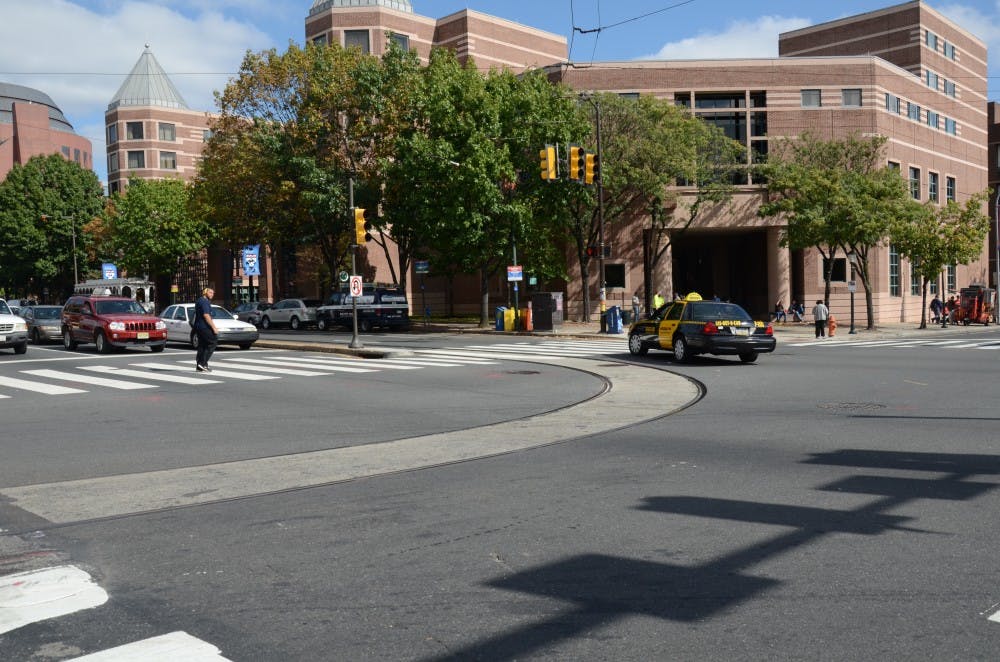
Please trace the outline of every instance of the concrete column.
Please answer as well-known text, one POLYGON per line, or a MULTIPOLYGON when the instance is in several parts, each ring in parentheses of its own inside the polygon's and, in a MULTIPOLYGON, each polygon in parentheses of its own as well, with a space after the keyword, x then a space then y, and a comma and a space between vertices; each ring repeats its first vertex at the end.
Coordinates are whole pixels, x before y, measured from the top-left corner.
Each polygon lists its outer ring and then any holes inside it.
POLYGON ((780 245, 781 233, 780 228, 767 228, 766 235, 767 279, 769 310, 773 310, 774 303, 780 300, 786 308, 791 302, 790 279, 790 268, 791 262, 789 248, 780 245))
POLYGON ((668 246, 661 257, 659 261, 652 269, 652 289, 650 293, 650 300, 657 291, 668 301, 672 299, 674 295, 673 289, 672 268, 672 246, 668 246))

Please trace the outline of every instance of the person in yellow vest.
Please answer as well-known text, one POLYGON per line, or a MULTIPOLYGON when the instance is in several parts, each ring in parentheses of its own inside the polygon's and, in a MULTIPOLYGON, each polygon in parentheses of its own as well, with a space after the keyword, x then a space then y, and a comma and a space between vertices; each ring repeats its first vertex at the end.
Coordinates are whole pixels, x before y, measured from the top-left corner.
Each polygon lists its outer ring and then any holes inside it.
POLYGON ((658 290, 654 295, 653 300, 653 304, 654 310, 659 310, 665 303, 664 299, 658 290))

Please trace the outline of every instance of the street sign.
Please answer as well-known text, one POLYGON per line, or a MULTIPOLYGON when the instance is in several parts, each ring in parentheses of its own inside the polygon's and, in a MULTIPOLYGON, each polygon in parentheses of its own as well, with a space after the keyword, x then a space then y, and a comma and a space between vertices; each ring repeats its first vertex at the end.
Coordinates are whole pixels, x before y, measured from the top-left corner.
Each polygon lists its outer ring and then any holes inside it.
POLYGON ((519 265, 507 266, 507 278, 508 282, 515 282, 523 280, 523 271, 522 266, 519 265))
POLYGON ((340 282, 345 283, 349 281, 350 275, 347 271, 343 271, 339 272, 339 278, 340 282))
POLYGON ((352 297, 361 297, 363 290, 362 276, 350 276, 350 293, 352 297))
POLYGON ((429 260, 414 260, 414 273, 419 274, 424 274, 429 273, 429 260))
POLYGON ((856 285, 856 281, 852 280, 848 282, 848 291, 851 293, 855 293, 857 290, 856 285))

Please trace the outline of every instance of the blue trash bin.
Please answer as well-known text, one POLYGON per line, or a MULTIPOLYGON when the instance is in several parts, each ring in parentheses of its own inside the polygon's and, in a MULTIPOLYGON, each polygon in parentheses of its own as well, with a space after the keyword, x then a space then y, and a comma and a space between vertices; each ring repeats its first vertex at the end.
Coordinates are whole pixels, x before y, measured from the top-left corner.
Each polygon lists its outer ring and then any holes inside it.
POLYGON ((623 333, 623 328, 621 310, 619 306, 613 306, 608 309, 607 313, 608 317, 607 322, 608 333, 617 334, 623 333))
POLYGON ((500 307, 495 308, 495 330, 500 331, 504 331, 504 322, 506 307, 500 307))

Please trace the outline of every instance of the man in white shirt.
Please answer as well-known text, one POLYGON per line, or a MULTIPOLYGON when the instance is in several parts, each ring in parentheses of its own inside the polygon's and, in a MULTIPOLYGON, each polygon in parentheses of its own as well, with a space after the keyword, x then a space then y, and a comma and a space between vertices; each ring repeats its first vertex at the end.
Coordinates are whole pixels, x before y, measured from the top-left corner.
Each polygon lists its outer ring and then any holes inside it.
POLYGON ((815 326, 815 337, 818 339, 826 336, 826 327, 829 314, 829 310, 822 300, 818 300, 812 310, 812 315, 814 316, 815 326))

